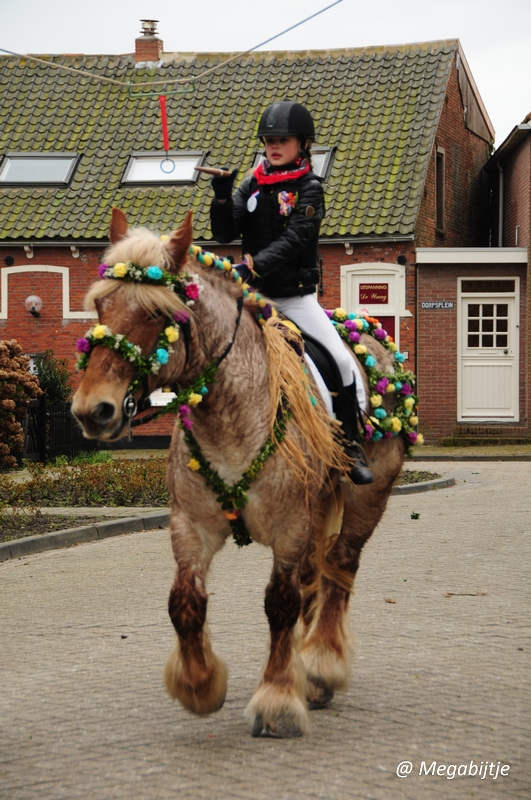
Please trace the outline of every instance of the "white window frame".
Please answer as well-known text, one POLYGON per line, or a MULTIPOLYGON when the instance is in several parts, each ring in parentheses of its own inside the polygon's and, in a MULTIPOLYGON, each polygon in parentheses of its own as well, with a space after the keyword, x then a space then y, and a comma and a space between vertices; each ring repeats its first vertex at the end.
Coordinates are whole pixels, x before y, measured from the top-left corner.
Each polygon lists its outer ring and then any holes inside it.
POLYGON ((67 186, 71 180, 79 159, 78 155, 74 153, 60 152, 12 152, 5 155, 0 168, 0 184, 15 186, 67 186), (51 161, 63 161, 67 164, 63 179, 57 180, 16 180, 8 177, 9 168, 14 162, 51 161))
POLYGON ((201 165, 205 155, 204 151, 181 151, 174 150, 166 152, 157 152, 151 151, 135 152, 131 154, 122 179, 122 184, 138 186, 153 185, 175 185, 192 184, 196 182, 199 174, 195 168, 201 165), (135 165, 142 161, 147 162, 158 163, 160 167, 160 175, 155 178, 151 177, 145 179, 133 178, 135 165), (177 178, 173 175, 176 163, 188 161, 192 167, 190 176, 177 178))

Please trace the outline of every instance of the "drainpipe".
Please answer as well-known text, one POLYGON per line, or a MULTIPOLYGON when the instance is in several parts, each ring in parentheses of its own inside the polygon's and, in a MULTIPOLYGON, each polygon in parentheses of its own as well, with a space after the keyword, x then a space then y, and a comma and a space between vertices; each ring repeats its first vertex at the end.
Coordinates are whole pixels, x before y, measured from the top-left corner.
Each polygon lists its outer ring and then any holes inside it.
POLYGON ((499 195, 498 212, 499 216, 498 221, 498 247, 503 247, 503 224, 504 202, 504 175, 503 168, 498 162, 499 180, 499 195))

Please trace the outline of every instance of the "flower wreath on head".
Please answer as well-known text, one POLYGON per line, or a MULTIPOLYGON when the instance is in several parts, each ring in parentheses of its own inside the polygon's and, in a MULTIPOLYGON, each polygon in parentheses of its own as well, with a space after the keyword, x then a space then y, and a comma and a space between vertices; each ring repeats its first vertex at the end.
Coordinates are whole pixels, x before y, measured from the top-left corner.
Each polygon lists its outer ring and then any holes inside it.
MULTIPOLYGON (((83 370, 87 368, 90 354, 96 345, 102 345, 117 352, 136 367, 137 373, 128 390, 132 392, 139 386, 146 375, 158 373, 161 367, 168 363, 170 355, 174 352, 172 344, 179 339, 180 331, 178 326, 187 323, 189 315, 185 309, 174 312, 173 322, 163 329, 151 354, 143 357, 141 348, 137 345, 133 344, 122 334, 114 334, 108 326, 97 323, 77 341, 76 348, 79 354, 76 364, 76 369, 83 370)), ((97 271, 101 279, 121 280, 132 283, 140 283, 168 288, 175 292, 187 306, 192 306, 198 298, 202 288, 198 276, 185 273, 171 274, 156 266, 140 267, 129 261, 110 265, 102 263, 97 271)))
POLYGON ((343 308, 326 311, 340 336, 346 341, 361 363, 367 375, 369 386, 369 400, 371 411, 364 425, 364 436, 366 441, 377 441, 383 438, 390 438, 400 433, 405 436, 409 447, 424 442, 423 436, 415 430, 418 423, 417 408, 418 398, 414 392, 415 380, 414 374, 403 367, 405 356, 398 349, 392 338, 377 319, 363 314, 347 313, 343 308), (394 355, 394 372, 386 374, 377 369, 376 359, 368 351, 367 347, 360 342, 363 333, 371 335, 394 355), (382 407, 385 394, 395 394, 396 404, 394 411, 388 412, 382 407))

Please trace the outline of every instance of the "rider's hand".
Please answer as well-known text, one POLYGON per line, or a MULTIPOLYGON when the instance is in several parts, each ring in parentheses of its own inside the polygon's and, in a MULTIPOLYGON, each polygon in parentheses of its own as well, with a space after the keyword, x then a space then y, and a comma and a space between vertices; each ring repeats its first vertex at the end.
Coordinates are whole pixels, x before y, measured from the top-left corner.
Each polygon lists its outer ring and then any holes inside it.
MULTIPOLYGON (((231 198, 233 185, 238 172, 237 168, 231 172, 230 177, 220 177, 216 176, 212 178, 211 183, 215 196, 217 200, 227 200, 231 198)), ((228 171, 228 167, 223 167, 223 169, 228 171)))

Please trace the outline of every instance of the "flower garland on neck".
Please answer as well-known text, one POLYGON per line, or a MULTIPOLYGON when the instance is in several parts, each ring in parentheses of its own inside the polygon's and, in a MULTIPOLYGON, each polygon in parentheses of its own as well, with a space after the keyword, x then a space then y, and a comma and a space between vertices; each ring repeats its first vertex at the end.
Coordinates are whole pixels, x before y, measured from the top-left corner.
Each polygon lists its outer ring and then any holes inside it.
POLYGON ((414 391, 415 377, 412 372, 404 369, 405 356, 398 349, 392 338, 377 319, 366 315, 347 313, 343 308, 326 311, 340 336, 347 342, 363 366, 368 379, 370 392, 369 401, 372 413, 370 413, 364 426, 364 437, 366 441, 376 441, 401 434, 405 436, 409 451, 412 445, 424 443, 423 436, 415 430, 418 424, 417 408, 418 398, 414 391), (370 334, 394 355, 394 372, 386 374, 377 369, 376 359, 369 353, 367 347, 360 342, 362 333, 370 334), (387 412, 383 407, 384 396, 390 394, 395 394, 396 406, 392 412, 387 412))

